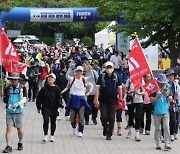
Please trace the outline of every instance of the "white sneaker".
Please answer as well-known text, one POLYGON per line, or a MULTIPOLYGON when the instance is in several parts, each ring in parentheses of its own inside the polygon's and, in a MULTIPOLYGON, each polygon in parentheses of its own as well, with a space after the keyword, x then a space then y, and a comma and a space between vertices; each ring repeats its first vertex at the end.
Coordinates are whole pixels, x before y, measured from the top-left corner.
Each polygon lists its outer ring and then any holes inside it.
POLYGON ((83 133, 81 132, 79 132, 78 135, 79 137, 83 137, 83 133))
POLYGON ((140 139, 139 132, 136 132, 135 137, 136 142, 137 141, 142 141, 140 139))
POLYGON ((132 132, 130 131, 128 131, 128 133, 126 137, 126 138, 130 139, 128 138, 131 138, 132 132))
POLYGON ((48 136, 46 134, 43 139, 43 142, 47 142, 48 140, 48 136))
POLYGON ((174 134, 174 139, 177 140, 177 134, 174 134))
POLYGON ((54 142, 54 136, 52 136, 51 135, 50 142, 54 142))
POLYGON ((174 141, 175 137, 174 139, 174 135, 169 136, 171 137, 171 141, 174 141))
POLYGON ((131 127, 128 127, 128 133, 126 137, 127 138, 129 139, 129 137, 130 139, 132 134, 131 127))
POLYGON ((60 121, 61 120, 60 116, 57 116, 57 120, 60 121))
POLYGON ((73 128, 72 133, 75 137, 76 134, 76 128, 73 128))
POLYGON ((70 116, 67 116, 65 117, 66 121, 70 121, 70 116))

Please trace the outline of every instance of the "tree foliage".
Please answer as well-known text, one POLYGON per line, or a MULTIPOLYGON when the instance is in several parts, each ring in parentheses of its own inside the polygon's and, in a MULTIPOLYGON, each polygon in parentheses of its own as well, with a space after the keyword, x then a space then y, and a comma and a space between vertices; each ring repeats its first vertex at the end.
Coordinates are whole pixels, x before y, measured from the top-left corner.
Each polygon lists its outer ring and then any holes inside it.
POLYGON ((180 0, 120 0, 100 0, 96 1, 88 0, 80 0, 84 5, 93 6, 97 6, 101 16, 105 18, 110 18, 115 19, 122 18, 128 22, 128 24, 122 25, 120 24, 114 27, 113 27, 115 31, 124 32, 128 35, 130 35, 136 31, 139 37, 140 38, 148 38, 144 45, 147 46, 150 44, 154 44, 158 43, 170 56, 173 59, 178 56, 180 49, 180 15, 179 17, 180 11, 180 0), (167 51, 169 48, 170 52, 167 51))
POLYGON ((10 9, 13 4, 13 0, 0 0, 0 11, 2 11, 6 10, 6 11, 10 9))

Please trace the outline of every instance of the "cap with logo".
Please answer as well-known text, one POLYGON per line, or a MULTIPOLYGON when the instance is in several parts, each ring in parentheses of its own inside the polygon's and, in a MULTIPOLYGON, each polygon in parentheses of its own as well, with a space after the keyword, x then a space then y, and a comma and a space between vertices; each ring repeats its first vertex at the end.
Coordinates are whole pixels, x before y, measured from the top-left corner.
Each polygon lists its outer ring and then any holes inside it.
POLYGON ((159 74, 157 80, 159 83, 164 83, 165 84, 169 82, 169 81, 166 76, 165 74, 159 74))

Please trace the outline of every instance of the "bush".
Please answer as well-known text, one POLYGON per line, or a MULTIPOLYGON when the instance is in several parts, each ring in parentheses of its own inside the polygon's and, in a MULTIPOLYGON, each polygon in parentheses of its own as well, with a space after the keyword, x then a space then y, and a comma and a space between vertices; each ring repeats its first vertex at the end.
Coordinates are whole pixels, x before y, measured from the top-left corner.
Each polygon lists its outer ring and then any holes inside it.
POLYGON ((46 43, 47 45, 51 45, 55 43, 55 39, 52 37, 44 37, 46 38, 42 38, 40 39, 44 42, 42 43, 46 43))
POLYGON ((0 96, 4 95, 3 94, 3 92, 6 86, 5 81, 2 79, 0 79, 0 96))
POLYGON ((65 40, 65 42, 67 42, 72 46, 76 45, 74 44, 76 43, 72 40, 67 40, 69 39, 65 40))
POLYGON ((81 43, 82 43, 86 46, 91 46, 89 47, 93 46, 93 39, 89 37, 84 37, 81 39, 81 43))

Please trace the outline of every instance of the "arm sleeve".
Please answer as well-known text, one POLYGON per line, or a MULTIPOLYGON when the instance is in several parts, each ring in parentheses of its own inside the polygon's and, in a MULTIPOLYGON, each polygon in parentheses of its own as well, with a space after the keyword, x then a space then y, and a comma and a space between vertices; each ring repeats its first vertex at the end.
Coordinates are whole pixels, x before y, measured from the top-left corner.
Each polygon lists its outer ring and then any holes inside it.
POLYGON ((97 83, 96 85, 100 85, 101 87, 102 83, 102 76, 101 74, 98 78, 97 83))
POLYGON ((96 82, 97 82, 99 76, 98 73, 94 70, 93 69, 94 73, 96 82))
POLYGON ((23 86, 23 98, 18 102, 19 106, 24 105, 26 103, 27 95, 27 91, 25 86, 23 86))
POLYGON ((40 91, 37 97, 36 104, 36 106, 38 110, 42 109, 42 99, 44 96, 43 95, 44 91, 43 93, 44 89, 44 86, 40 91))
POLYGON ((23 97, 27 97, 27 90, 25 86, 23 86, 23 97))
POLYGON ((92 85, 89 81, 89 86, 90 88, 88 92, 89 93, 91 93, 93 89, 93 83, 92 85))
POLYGON ((59 108, 64 108, 63 104, 62 99, 61 91, 59 87, 57 87, 57 96, 58 108, 61 107, 59 108))
POLYGON ((121 80, 118 78, 117 86, 120 87, 122 84, 121 80))
POLYGON ((66 79, 69 80, 72 78, 74 78, 70 76, 70 72, 72 71, 72 68, 69 68, 65 75, 66 79))
POLYGON ((24 105, 26 102, 26 97, 24 97, 18 102, 19 106, 24 105))
POLYGON ((8 92, 7 88, 7 86, 4 91, 3 103, 4 102, 6 104, 8 104, 8 97, 7 90, 8 92))
POLYGON ((180 108, 180 86, 178 84, 177 91, 177 97, 178 105, 180 108))

